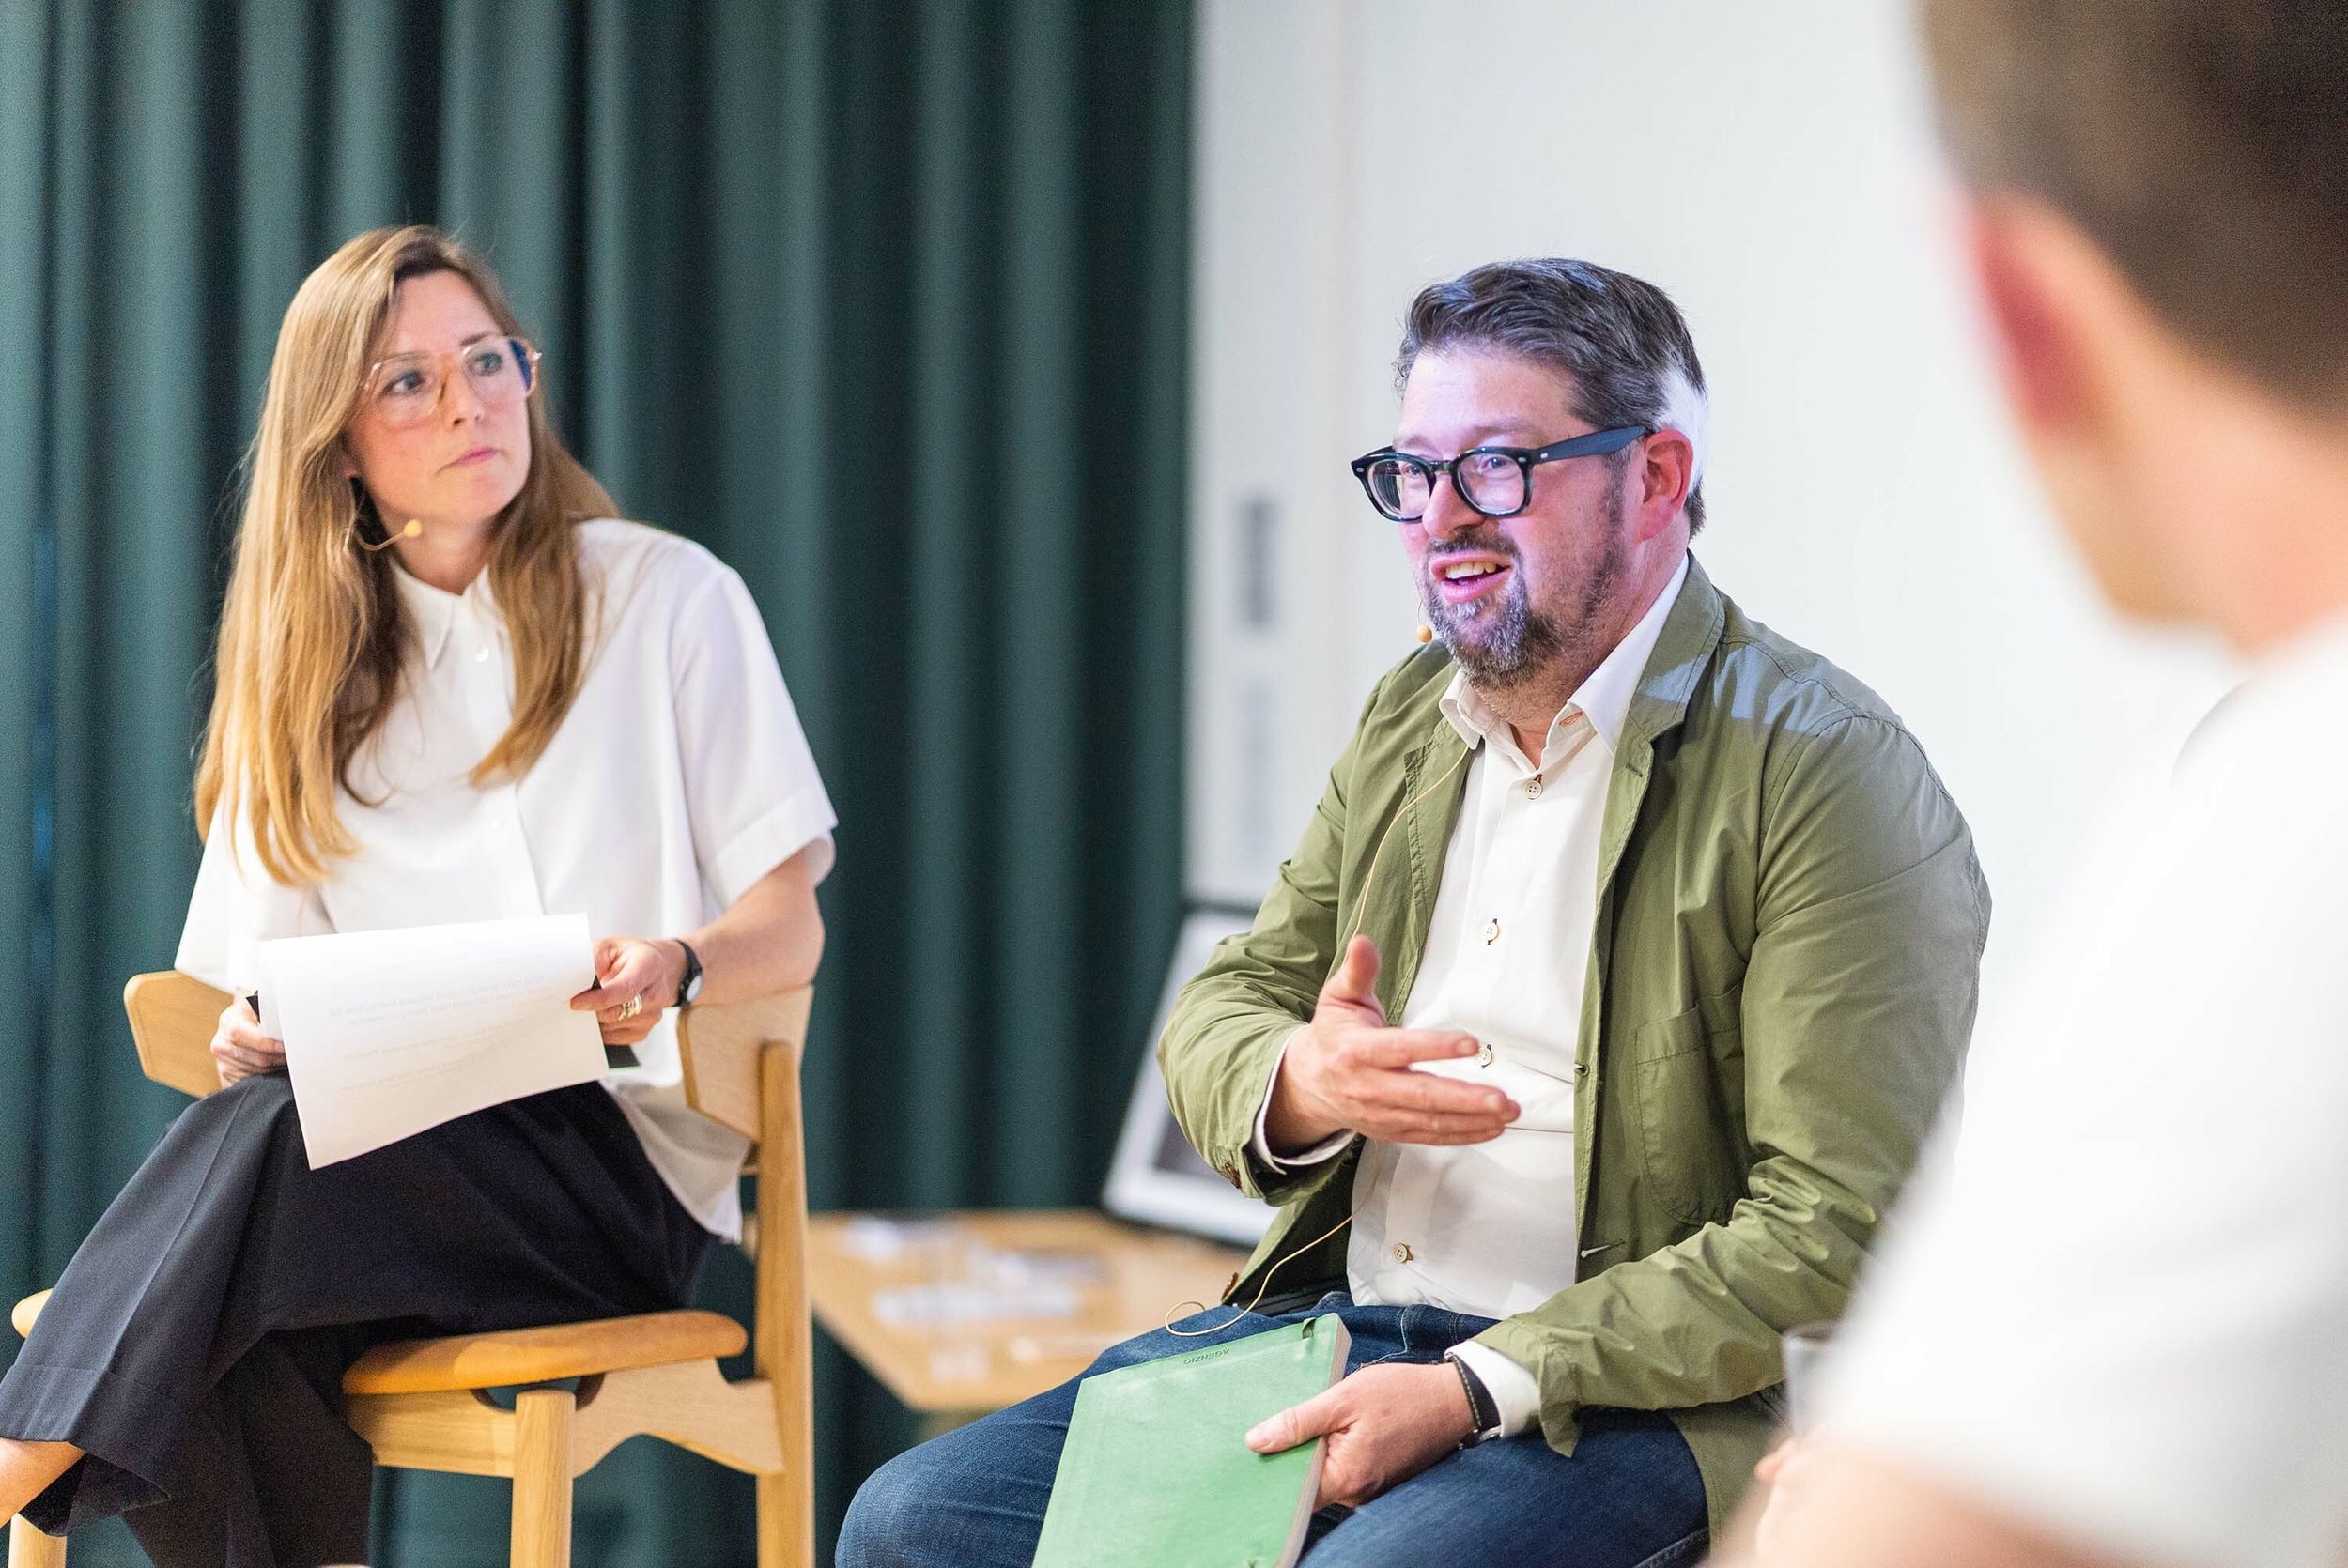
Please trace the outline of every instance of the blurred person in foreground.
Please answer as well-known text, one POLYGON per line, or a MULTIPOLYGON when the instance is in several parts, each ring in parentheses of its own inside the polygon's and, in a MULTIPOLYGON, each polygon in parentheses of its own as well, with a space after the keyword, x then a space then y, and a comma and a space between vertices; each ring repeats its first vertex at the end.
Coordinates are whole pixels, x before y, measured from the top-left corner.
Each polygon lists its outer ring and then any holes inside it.
POLYGON ((363 233, 314 270, 288 306, 272 361, 221 625, 214 701, 194 793, 206 844, 176 965, 231 992, 211 1045, 223 1087, 180 1113, 76 1253, 0 1386, 0 1509, 59 1534, 119 1513, 160 1568, 298 1568, 366 1557, 373 1453, 342 1419, 342 1375, 372 1343, 646 1313, 684 1304, 712 1237, 738 1236, 742 1138, 687 1104, 672 1008, 769 995, 812 977, 824 937, 813 889, 833 860, 833 816, 753 603, 739 577, 694 543, 616 516, 610 497, 558 440, 532 347, 485 262, 435 229, 410 226, 363 233), (639 1067, 462 1116, 358 1157, 311 1169, 281 1043, 249 1006, 261 944, 274 938, 577 911, 588 914, 596 984, 571 998, 639 1067))
POLYGON ((2217 632, 2249 662, 2249 678, 2200 728, 2174 766, 2150 770, 2101 816, 2019 993, 1985 1037, 2001 1066, 1914 1197, 1826 1367, 1813 1432, 1771 1463, 1776 1491, 1740 1563, 1790 1568, 1977 1568, 2011 1564, 2315 1568, 2348 1561, 2348 1035, 2334 991, 2348 944, 2348 11, 2333 0, 1930 0, 1923 13, 1946 131, 1964 182, 1971 254, 2011 407, 2064 527, 2109 600, 2128 616, 2217 632))
MULTIPOLYGON (((1365 526, 1391 530, 1432 630, 1370 693, 1354 737, 1248 933, 1225 943, 1181 995, 1159 1051, 1183 1131, 1225 1178, 1282 1209, 1224 1305, 1109 1349, 1097 1372, 1334 1313, 1352 1334, 1349 1376, 1245 1435, 1259 1453, 1327 1438, 1310 1564, 1638 1568, 1692 1562, 1745 1485, 1772 1429, 1783 1330, 1839 1314, 1872 1232, 1958 1070, 1971 1024, 1989 903, 1965 822, 1909 731, 1862 683, 1755 622, 1692 559, 1708 418, 1696 350, 1676 307, 1653 284, 1579 260, 1498 262, 1423 290, 1405 320, 1400 418, 1391 444, 1356 459, 1365 526)), ((1030 1562, 1077 1389, 1074 1381, 901 1455, 867 1481, 842 1530, 842 1568, 1030 1562)))

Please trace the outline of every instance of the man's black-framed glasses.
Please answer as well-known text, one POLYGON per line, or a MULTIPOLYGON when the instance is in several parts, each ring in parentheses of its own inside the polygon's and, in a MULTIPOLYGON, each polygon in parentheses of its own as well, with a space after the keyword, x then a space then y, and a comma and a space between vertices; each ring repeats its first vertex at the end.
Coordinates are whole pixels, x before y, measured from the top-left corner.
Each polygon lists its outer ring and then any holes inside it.
POLYGON ((1504 518, 1522 513, 1529 504, 1535 466, 1574 457, 1612 453, 1653 431, 1647 426, 1622 426, 1583 435, 1537 449, 1492 446, 1475 447, 1449 460, 1430 460, 1384 448, 1353 460, 1351 466, 1376 510, 1397 522, 1417 522, 1426 515, 1441 475, 1447 469, 1456 491, 1468 506, 1487 517, 1504 518))

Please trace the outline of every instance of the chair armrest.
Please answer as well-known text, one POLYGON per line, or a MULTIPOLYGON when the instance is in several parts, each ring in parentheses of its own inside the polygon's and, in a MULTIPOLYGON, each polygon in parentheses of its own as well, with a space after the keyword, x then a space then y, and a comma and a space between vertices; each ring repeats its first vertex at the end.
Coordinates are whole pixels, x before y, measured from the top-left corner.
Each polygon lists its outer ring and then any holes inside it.
POLYGON ((221 1086, 209 1047, 221 1013, 229 1004, 229 994, 184 973, 170 971, 134 976, 125 987, 124 1001, 143 1071, 148 1079, 199 1099, 209 1095, 221 1086))

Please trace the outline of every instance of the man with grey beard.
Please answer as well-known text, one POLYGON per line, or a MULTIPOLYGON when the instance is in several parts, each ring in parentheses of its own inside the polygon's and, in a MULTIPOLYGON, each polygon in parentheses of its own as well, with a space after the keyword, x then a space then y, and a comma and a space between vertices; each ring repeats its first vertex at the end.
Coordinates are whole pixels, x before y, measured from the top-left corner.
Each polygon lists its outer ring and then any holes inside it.
MULTIPOLYGON (((1348 1376, 1245 1435, 1259 1453, 1326 1440, 1310 1564, 1488 1563, 1619 1568, 1692 1562, 1749 1478, 1772 1425, 1783 1330, 1839 1314, 1873 1230, 1961 1065, 1989 904, 1964 821, 1898 718, 1860 682, 1746 618, 1692 561, 1707 424, 1701 367, 1676 308, 1650 284, 1579 261, 1490 265, 1423 291, 1408 313, 1396 439, 1352 465, 1371 504, 1397 531, 1428 614, 1429 642, 1386 674, 1250 932, 1226 943, 1182 995, 1159 1051, 1184 1132, 1228 1180, 1283 1207, 1224 1305, 1110 1349, 1101 1372, 1336 1313, 1352 1336, 1348 1376)), ((867 1481, 841 1534, 842 1565, 1029 1562, 1077 1390, 1073 1382, 905 1453, 867 1481)))

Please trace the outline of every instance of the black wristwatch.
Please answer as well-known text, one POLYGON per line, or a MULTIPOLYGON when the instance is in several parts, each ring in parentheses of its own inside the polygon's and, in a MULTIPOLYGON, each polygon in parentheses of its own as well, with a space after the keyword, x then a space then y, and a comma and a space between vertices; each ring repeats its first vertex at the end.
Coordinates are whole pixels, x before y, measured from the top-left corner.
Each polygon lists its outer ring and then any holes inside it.
POLYGON ((689 944, 680 938, 674 939, 685 956, 685 968, 679 983, 676 1005, 680 1007, 687 1006, 696 1001, 703 983, 703 969, 698 955, 689 944))
POLYGON ((1501 1436, 1502 1418, 1496 1401, 1475 1372, 1462 1358, 1451 1354, 1446 1358, 1459 1373, 1470 1408, 1473 1430, 1459 1441, 1458 1451, 1471 1448, 1501 1436))

